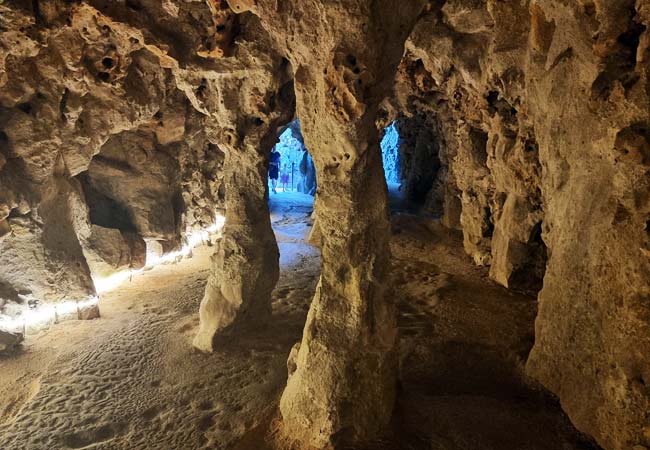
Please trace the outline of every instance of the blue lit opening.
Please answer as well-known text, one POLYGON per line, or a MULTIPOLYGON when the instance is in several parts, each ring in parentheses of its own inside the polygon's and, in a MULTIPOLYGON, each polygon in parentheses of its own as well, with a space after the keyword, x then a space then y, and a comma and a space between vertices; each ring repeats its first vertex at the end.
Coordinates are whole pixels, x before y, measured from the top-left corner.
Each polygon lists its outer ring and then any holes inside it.
POLYGON ((384 136, 381 142, 382 156, 383 164, 386 180, 389 185, 401 183, 401 165, 399 148, 401 144, 401 140, 398 129, 395 122, 384 129, 384 136))
POLYGON ((280 153, 280 161, 278 178, 274 185, 273 180, 269 180, 271 191, 282 192, 297 192, 311 195, 315 195, 316 189, 316 175, 314 162, 305 145, 298 120, 294 120, 287 127, 279 137, 279 141, 272 150, 280 153))

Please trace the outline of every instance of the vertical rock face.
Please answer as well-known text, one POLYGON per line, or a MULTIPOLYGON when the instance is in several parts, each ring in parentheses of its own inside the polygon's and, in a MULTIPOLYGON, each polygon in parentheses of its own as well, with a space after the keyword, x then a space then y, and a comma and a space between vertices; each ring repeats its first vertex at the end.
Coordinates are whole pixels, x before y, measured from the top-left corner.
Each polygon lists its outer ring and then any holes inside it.
POLYGON ((37 211, 28 211, 23 215, 14 214, 9 216, 6 221, 11 231, 0 240, 0 252, 3 263, 0 278, 0 296, 11 301, 20 301, 19 296, 24 296, 33 301, 57 301, 64 298, 83 299, 95 294, 88 267, 85 263, 81 246, 77 238, 75 227, 79 215, 84 213, 76 208, 82 195, 79 186, 59 177, 55 177, 42 199, 37 211))
POLYGON ((171 2, 63 2, 54 0, 28 3, 9 1, 1 5, 0 64, 0 241, 0 296, 6 300, 54 301, 83 299, 96 293, 90 276, 103 276, 119 269, 144 265, 144 240, 157 241, 168 251, 181 244, 184 235, 214 223, 216 211, 223 206, 223 155, 204 123, 215 120, 200 109, 186 74, 231 51, 236 18, 223 1, 188 5, 171 2), (183 30, 182 37, 169 30, 183 30), (192 27, 186 25, 192 16, 192 27))
POLYGON ((219 121, 213 124, 225 150, 224 177, 228 189, 225 196, 226 216, 225 228, 214 257, 214 270, 208 282, 200 311, 201 327, 194 341, 194 346, 203 351, 213 351, 213 338, 217 332, 237 323, 249 324, 267 319, 271 311, 271 294, 279 276, 279 253, 271 225, 267 201, 267 177, 269 154, 277 139, 277 130, 293 118, 294 108, 293 86, 286 61, 269 49, 269 44, 262 39, 266 32, 258 26, 255 17, 248 18, 246 33, 240 36, 238 60, 236 67, 224 66, 224 73, 206 81, 204 95, 216 94, 213 103, 207 99, 205 106, 219 121), (225 98, 219 102, 219 94, 225 98))
POLYGON ((185 235, 213 224, 217 212, 226 208, 226 226, 201 308, 201 329, 194 345, 211 351, 214 334, 246 319, 268 316, 270 294, 278 276, 278 253, 265 204, 267 157, 280 129, 297 116, 318 171, 317 221, 322 249, 322 275, 300 345, 292 351, 290 377, 280 405, 286 434, 301 444, 320 448, 366 440, 388 423, 395 395, 395 317, 385 286, 389 230, 378 130, 394 121, 400 133, 403 188, 412 201, 450 227, 462 229, 466 253, 501 285, 540 295, 535 342, 526 371, 557 395, 574 423, 609 450, 650 448, 650 259, 650 5, 647 0, 514 1, 480 0, 412 1, 396 7, 393 1, 244 0, 6 1, 0 5, 0 307, 94 296, 93 277, 144 264, 145 244, 168 251, 182 244, 185 235))
MULTIPOLYGON (((490 277, 507 287, 539 292, 539 315, 536 325, 536 342, 526 370, 557 395, 574 423, 608 449, 646 448, 650 446, 648 375, 649 311, 648 159, 648 3, 643 1, 611 2, 523 2, 516 5, 497 2, 449 1, 432 8, 418 23, 408 41, 392 101, 383 104, 387 121, 402 112, 407 145, 402 154, 408 160, 425 162, 431 170, 440 164, 432 183, 444 183, 443 220, 453 227, 459 206, 466 251, 479 264, 490 265, 490 277), (438 158, 428 156, 428 149, 418 148, 417 135, 429 133, 439 146, 438 158), (429 124, 409 130, 407 125, 424 117, 429 124)), ((404 174, 407 187, 419 180, 408 173, 404 174)), ((431 188, 428 198, 439 198, 440 189, 431 188)))
POLYGON ((617 449, 650 446, 650 393, 647 388, 650 375, 650 282, 649 236, 650 200, 650 172, 648 162, 648 127, 650 123, 648 69, 650 3, 642 1, 606 2, 569 6, 556 2, 531 9, 534 26, 530 38, 539 45, 531 54, 531 72, 528 91, 545 172, 542 187, 546 199, 545 238, 551 252, 536 324, 536 343, 528 363, 528 371, 561 397, 563 406, 578 427, 596 437, 603 447, 617 449))
MULTIPOLYGON (((404 143, 402 147, 403 169, 403 187, 410 199, 425 206, 425 210, 440 216, 449 227, 463 229, 465 249, 478 265, 491 265, 491 277, 505 286, 537 292, 540 288, 546 260, 545 247, 541 239, 543 208, 540 186, 541 169, 532 121, 527 115, 525 85, 522 69, 526 64, 526 21, 518 27, 501 31, 504 36, 495 37, 499 20, 507 20, 504 15, 488 11, 488 3, 447 2, 443 7, 435 6, 417 24, 407 43, 407 49, 401 64, 392 101, 382 105, 388 117, 397 117, 404 143), (512 41, 512 48, 500 48, 502 38, 512 41)), ((509 17, 527 21, 527 9, 523 7, 509 12, 509 17)))

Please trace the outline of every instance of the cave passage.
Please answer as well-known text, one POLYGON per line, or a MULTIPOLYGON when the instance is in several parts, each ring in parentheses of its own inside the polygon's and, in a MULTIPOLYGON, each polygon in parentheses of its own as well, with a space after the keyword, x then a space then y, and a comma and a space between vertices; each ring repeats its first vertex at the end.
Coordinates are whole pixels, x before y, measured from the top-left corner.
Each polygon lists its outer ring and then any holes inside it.
POLYGON ((381 142, 382 160, 386 179, 389 189, 390 190, 395 188, 395 186, 399 186, 402 180, 402 173, 400 147, 402 142, 396 122, 392 122, 389 126, 384 129, 383 136, 381 142))
POLYGON ((281 0, 0 0, 0 449, 219 450, 650 450, 650 0, 519 0, 281 0))
POLYGON ((300 128, 300 122, 296 119, 290 123, 280 135, 278 143, 272 148, 271 165, 269 172, 269 192, 274 193, 290 193, 295 192, 315 197, 317 188, 316 169, 312 157, 305 145, 300 128), (279 156, 274 156, 273 153, 279 153, 279 156), (273 176, 277 177, 274 184, 273 176), (276 163, 275 158, 279 158, 276 163))

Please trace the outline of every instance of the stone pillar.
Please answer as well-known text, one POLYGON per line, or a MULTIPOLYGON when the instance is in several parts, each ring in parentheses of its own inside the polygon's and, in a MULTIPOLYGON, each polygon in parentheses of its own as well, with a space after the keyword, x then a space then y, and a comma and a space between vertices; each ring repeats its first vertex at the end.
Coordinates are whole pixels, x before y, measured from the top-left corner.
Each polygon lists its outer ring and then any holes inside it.
MULTIPOLYGON (((360 160, 350 162, 350 172, 344 177, 337 171, 319 176, 319 192, 316 198, 317 222, 322 233, 322 274, 308 317, 301 343, 296 346, 289 361, 290 375, 280 406, 286 435, 304 444, 319 448, 340 444, 364 441, 376 435, 387 425, 393 409, 397 371, 395 348, 397 338, 394 306, 387 294, 385 279, 388 265, 390 228, 386 198, 387 192, 382 170, 379 149, 376 142, 360 160)), ((330 166, 321 160, 316 164, 319 172, 327 171, 330 166)))
POLYGON ((269 318, 271 311, 271 295, 279 276, 279 251, 272 228, 267 201, 267 180, 270 152, 277 141, 279 129, 295 117, 295 98, 289 64, 273 49, 273 42, 255 16, 247 15, 246 20, 239 23, 233 58, 222 58, 210 69, 197 74, 180 71, 176 75, 183 78, 183 89, 195 108, 207 115, 204 130, 209 141, 218 145, 224 151, 225 225, 213 259, 213 268, 200 309, 200 328, 193 345, 201 351, 213 351, 213 339, 217 333, 231 327, 261 323, 269 318))
MULTIPOLYGON (((298 344, 289 363, 291 373, 280 406, 286 434, 300 443, 318 448, 345 443, 363 441, 379 433, 387 424, 393 410, 397 369, 395 350, 396 340, 396 326, 394 306, 386 294, 386 271, 388 266, 390 229, 387 206, 387 191, 381 164, 381 156, 373 122, 364 118, 358 122, 362 132, 348 134, 342 126, 329 128, 333 137, 327 157, 322 150, 315 159, 317 167, 319 191, 316 201, 317 220, 322 232, 322 270, 320 282, 307 319, 302 343, 298 344)), ((324 142, 316 146, 323 150, 328 144, 324 142)))
POLYGON ((226 203, 226 218, 222 239, 218 242, 213 261, 213 268, 200 309, 200 328, 193 345, 201 351, 213 352, 213 339, 216 333, 240 320, 248 322, 266 320, 271 312, 271 295, 279 276, 279 251, 271 225, 270 216, 266 200, 268 160, 269 148, 259 149, 250 146, 247 150, 227 148, 225 161, 226 203))
POLYGON ((240 1, 228 0, 234 12, 248 10, 257 15, 293 67, 297 110, 306 144, 312 153, 317 168, 318 192, 316 199, 317 221, 322 232, 322 275, 308 317, 301 344, 294 349, 289 361, 290 377, 280 405, 285 435, 299 446, 320 448, 361 442, 376 436, 389 422, 394 404, 397 367, 395 354, 396 326, 394 307, 385 294, 385 277, 389 256, 389 228, 386 186, 382 169, 378 130, 375 126, 378 104, 391 92, 395 71, 404 51, 404 43, 424 5, 424 1, 408 2, 396 9, 393 0, 341 0, 324 2, 320 0, 285 0, 281 5, 275 0, 240 1))

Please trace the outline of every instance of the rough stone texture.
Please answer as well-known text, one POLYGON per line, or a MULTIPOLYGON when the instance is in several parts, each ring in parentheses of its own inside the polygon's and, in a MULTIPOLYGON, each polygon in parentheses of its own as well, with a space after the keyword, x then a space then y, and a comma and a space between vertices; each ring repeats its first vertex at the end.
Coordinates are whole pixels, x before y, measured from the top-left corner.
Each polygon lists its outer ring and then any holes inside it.
POLYGON ((647 388, 650 377, 650 262, 647 251, 650 245, 650 173, 648 163, 649 89, 649 47, 650 3, 644 1, 598 2, 591 4, 564 6, 560 1, 541 5, 531 11, 536 25, 531 32, 540 47, 531 52, 528 92, 545 173, 542 184, 546 205, 544 238, 550 250, 550 257, 542 291, 536 328, 536 343, 528 363, 528 371, 561 397, 563 406, 578 428, 594 436, 604 448, 625 449, 637 446, 650 447, 650 393, 647 388))
MULTIPOLYGON (((389 226, 387 219, 386 186, 381 167, 379 133, 374 124, 378 104, 389 87, 403 49, 403 42, 422 6, 419 2, 407 5, 397 13, 392 2, 340 2, 328 3, 296 1, 284 2, 279 9, 273 1, 258 1, 251 9, 275 37, 294 70, 297 110, 306 144, 313 155, 317 170, 319 190, 316 200, 317 223, 322 233, 322 275, 308 316, 302 343, 294 353, 295 370, 290 377, 280 405, 285 436, 301 445, 321 448, 366 440, 378 434, 390 419, 395 395, 396 364, 394 350, 396 339, 394 307, 386 298, 383 282, 387 266, 389 226)), ((241 2, 230 2, 236 11, 241 2)))
MULTIPOLYGON (((510 3, 467 0, 434 5, 430 14, 422 18, 409 38, 392 100, 383 105, 385 121, 406 114, 405 122, 424 116, 432 124, 416 133, 431 133, 440 144, 439 159, 446 171, 429 177, 429 183, 444 183, 444 221, 453 227, 460 197, 460 219, 467 253, 479 264, 490 265, 490 277, 506 286, 533 292, 540 290, 535 344, 526 370, 557 395, 576 426, 609 450, 650 447, 650 396, 647 392, 649 331, 648 300, 648 217, 648 22, 650 6, 646 1, 590 2, 539 1, 510 3)), ((407 160, 427 153, 417 150, 417 140, 404 151, 407 160)), ((428 158, 428 168, 438 165, 436 158, 428 158)), ((439 191, 432 189, 429 197, 439 198, 439 191)))
POLYGON ((101 276, 107 276, 117 271, 127 269, 138 269, 144 267, 145 263, 146 249, 145 242, 135 234, 124 233, 117 229, 100 227, 96 225, 91 225, 90 232, 84 247, 84 255, 92 273, 101 276))
POLYGON ((412 1, 395 8, 395 1, 239 0, 92 0, 87 2, 6 0, 0 7, 0 306, 86 298, 94 294, 91 276, 143 264, 143 241, 162 252, 179 247, 188 233, 209 226, 225 207, 226 223, 201 310, 201 331, 194 344, 202 350, 212 350, 214 334, 236 323, 266 318, 278 271, 277 252, 265 203, 267 157, 280 129, 294 119, 294 106, 318 172, 317 219, 312 238, 322 246, 323 262, 321 281, 300 343, 290 355, 290 378, 280 406, 285 434, 302 446, 324 447, 358 443, 378 434, 389 421, 394 402, 396 376, 394 315, 384 281, 389 254, 386 196, 378 144, 379 130, 397 120, 405 192, 421 213, 440 216, 445 226, 462 229, 464 248, 476 264, 490 266, 490 276, 503 286, 540 295, 535 341, 526 371, 558 396, 575 425, 609 450, 650 448, 650 303, 650 80, 650 5, 647 0, 532 0, 505 2, 496 0, 412 1))
POLYGON ((214 270, 209 279, 200 311, 201 324, 193 346, 203 351, 212 351, 216 333, 239 323, 246 325, 267 319, 271 311, 271 295, 279 276, 279 253, 271 225, 267 202, 267 173, 270 152, 277 140, 277 130, 293 118, 294 106, 293 85, 286 61, 269 50, 269 43, 264 40, 265 31, 257 26, 256 18, 250 17, 248 23, 249 28, 241 33, 237 49, 237 59, 223 62, 222 70, 206 73, 203 107, 215 118, 213 132, 220 137, 221 147, 225 153, 224 178, 227 188, 225 199, 226 220, 222 238, 218 243, 214 258, 214 270))
POLYGON ((18 345, 22 342, 23 338, 22 334, 7 332, 0 330, 0 355, 10 353, 15 350, 18 345))
POLYGON ((22 215, 15 213, 8 217, 7 222, 12 231, 0 239, 0 254, 3 262, 0 271, 0 295, 7 300, 22 302, 28 299, 33 302, 61 300, 65 298, 84 299, 95 294, 89 270, 83 256, 82 248, 76 236, 75 224, 80 210, 76 208, 80 193, 73 184, 64 179, 56 177, 43 197, 37 210, 28 211, 22 215))
POLYGON ((185 80, 189 68, 212 64, 214 58, 231 51, 237 19, 224 2, 194 3, 146 2, 146 13, 134 14, 133 3, 96 1, 80 3, 55 1, 29 2, 7 1, 1 7, 0 64, 0 223, 1 246, 0 263, 3 297, 31 294, 37 300, 82 299, 94 294, 87 259, 100 276, 127 266, 136 267, 143 263, 142 239, 160 240, 167 251, 181 245, 184 234, 214 224, 216 212, 223 206, 222 155, 209 136, 204 122, 214 120, 201 111, 190 81, 185 80), (69 191, 82 196, 80 211, 67 211, 69 191), (110 235, 114 243, 104 241, 110 235))
POLYGON ((546 258, 544 245, 541 240, 541 222, 543 215, 539 186, 540 170, 537 145, 530 121, 517 107, 524 96, 521 76, 517 76, 516 56, 524 60, 525 47, 496 52, 493 45, 484 49, 478 45, 479 36, 487 42, 491 41, 491 28, 480 26, 470 32, 466 28, 470 22, 463 20, 461 30, 456 30, 445 20, 453 9, 454 17, 481 18, 489 17, 484 3, 453 2, 445 5, 439 16, 435 8, 420 20, 407 43, 407 50, 399 71, 393 102, 384 105, 389 117, 401 111, 398 122, 405 141, 402 148, 405 190, 410 200, 425 206, 425 211, 442 216, 445 223, 452 228, 463 227, 465 251, 480 265, 491 265, 491 277, 505 286, 534 291, 539 290, 546 258), (514 65, 502 68, 503 63, 514 65))

